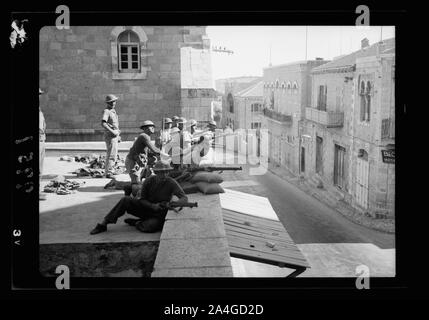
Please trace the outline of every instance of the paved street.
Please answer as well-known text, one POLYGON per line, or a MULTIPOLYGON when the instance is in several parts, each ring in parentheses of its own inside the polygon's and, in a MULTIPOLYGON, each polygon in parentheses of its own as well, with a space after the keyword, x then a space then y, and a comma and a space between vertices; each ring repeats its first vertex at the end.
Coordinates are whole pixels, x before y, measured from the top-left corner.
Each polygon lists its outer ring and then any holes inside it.
POLYGON ((230 188, 236 190, 246 192, 257 195, 268 197, 279 218, 284 225, 288 232, 297 244, 320 243, 372 243, 381 248, 386 249, 390 249, 395 247, 395 235, 384 233, 367 228, 357 224, 349 220, 336 211, 330 208, 313 197, 307 194, 292 184, 280 178, 269 171, 263 175, 256 175, 252 176, 248 174, 247 166, 243 171, 231 172, 224 172, 222 175, 225 180, 252 180, 258 185, 230 188))

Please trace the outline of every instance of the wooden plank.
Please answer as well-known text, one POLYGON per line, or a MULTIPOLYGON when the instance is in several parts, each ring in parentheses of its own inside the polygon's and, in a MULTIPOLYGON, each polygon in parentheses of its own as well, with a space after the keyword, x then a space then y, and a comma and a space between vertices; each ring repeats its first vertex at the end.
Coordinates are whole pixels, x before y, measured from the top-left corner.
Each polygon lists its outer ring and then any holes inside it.
POLYGON ((235 216, 231 216, 226 214, 223 215, 223 220, 237 223, 249 226, 258 227, 260 227, 266 229, 270 229, 287 233, 287 232, 281 224, 282 223, 272 224, 268 224, 263 222, 265 221, 260 221, 244 218, 239 219, 241 218, 235 216))
POLYGON ((277 248, 283 248, 287 250, 298 252, 300 252, 300 251, 295 244, 272 240, 266 239, 260 237, 249 235, 248 235, 233 233, 227 232, 227 237, 235 238, 240 239, 245 239, 249 241, 254 241, 258 243, 260 243, 264 245, 268 242, 274 243, 276 249, 277 248))
POLYGON ((305 257, 301 253, 299 250, 290 250, 286 248, 278 247, 271 248, 266 246, 264 242, 260 242, 249 239, 240 238, 229 236, 227 235, 228 242, 230 247, 237 247, 254 251, 271 254, 277 256, 285 257, 302 261, 306 261, 305 257))
POLYGON ((282 266, 295 268, 299 267, 303 267, 307 268, 310 267, 306 261, 303 261, 294 259, 286 258, 274 255, 267 253, 263 253, 245 249, 238 247, 231 247, 230 250, 230 255, 233 257, 241 258, 258 262, 266 263, 283 267, 282 266))
POLYGON ((296 246, 294 245, 296 244, 291 241, 287 241, 282 238, 278 237, 270 237, 257 235, 253 234, 245 233, 230 229, 228 229, 227 234, 231 235, 232 236, 250 238, 259 239, 262 241, 268 241, 278 243, 282 243, 280 244, 291 246, 296 246))
POLYGON ((242 228, 230 225, 225 225, 225 230, 227 234, 230 230, 241 233, 265 238, 265 239, 269 239, 283 241, 287 241, 292 244, 294 244, 294 242, 289 238, 283 237, 280 235, 273 235, 270 233, 263 233, 259 231, 249 230, 251 229, 242 228))
POLYGON ((239 223, 231 221, 225 221, 224 219, 225 226, 231 226, 250 230, 264 234, 271 235, 277 235, 293 241, 287 233, 283 230, 278 230, 266 228, 251 226, 246 225, 243 223, 239 223))
POLYGON ((258 223, 269 226, 280 226, 283 230, 285 229, 283 225, 280 221, 277 221, 261 217, 258 217, 242 213, 239 213, 234 211, 223 209, 222 212, 223 216, 235 219, 245 220, 248 221, 258 223))

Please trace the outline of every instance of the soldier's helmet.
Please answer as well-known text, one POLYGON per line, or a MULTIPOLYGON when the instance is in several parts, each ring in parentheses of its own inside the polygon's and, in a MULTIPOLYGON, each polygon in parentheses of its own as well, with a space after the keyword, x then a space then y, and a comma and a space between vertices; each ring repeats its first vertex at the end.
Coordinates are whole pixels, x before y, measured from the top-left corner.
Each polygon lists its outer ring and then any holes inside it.
POLYGON ((118 97, 112 94, 110 94, 106 96, 105 102, 107 103, 115 101, 119 99, 118 97))
POLYGON ((140 129, 143 129, 148 126, 155 126, 153 122, 149 120, 145 120, 140 127, 140 129))
POLYGON ((189 122, 189 125, 190 127, 195 126, 197 125, 197 121, 193 119, 192 118, 189 122))
POLYGON ((153 168, 153 171, 156 172, 168 171, 173 169, 170 165, 169 161, 168 161, 161 159, 156 162, 153 168))
POLYGON ((209 126, 213 126, 217 127, 217 125, 215 121, 211 120, 210 120, 208 124, 209 126))
POLYGON ((173 116, 172 119, 172 121, 178 121, 179 119, 179 117, 177 116, 173 116))
POLYGON ((181 123, 186 124, 187 122, 187 120, 183 117, 179 117, 178 121, 176 122, 179 124, 181 123))
POLYGON ((164 124, 167 124, 172 123, 172 119, 168 118, 164 118, 164 124))

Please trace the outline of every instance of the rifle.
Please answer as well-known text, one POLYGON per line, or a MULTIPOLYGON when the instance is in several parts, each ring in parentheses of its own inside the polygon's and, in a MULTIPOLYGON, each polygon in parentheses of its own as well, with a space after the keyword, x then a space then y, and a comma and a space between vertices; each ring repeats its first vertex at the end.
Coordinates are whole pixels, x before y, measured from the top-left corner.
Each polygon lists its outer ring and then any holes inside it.
POLYGON ((224 171, 233 171, 242 170, 242 167, 232 166, 228 167, 214 166, 207 166, 203 167, 190 167, 186 169, 189 172, 208 171, 206 172, 220 171, 221 174, 224 171))
POLYGON ((187 181, 186 180, 186 178, 189 178, 190 173, 201 171, 205 171, 209 172, 218 171, 221 173, 224 171, 231 171, 242 170, 242 167, 236 167, 232 166, 228 167, 209 166, 203 167, 196 166, 192 167, 182 168, 178 170, 174 170, 170 171, 170 176, 175 177, 174 179, 179 182, 181 180, 187 181))
POLYGON ((183 203, 181 202, 173 201, 167 202, 169 201, 164 201, 160 203, 160 206, 164 209, 172 210, 176 212, 180 211, 184 208, 182 207, 190 207, 188 208, 198 207, 198 203, 196 202, 187 202, 183 203), (179 208, 178 210, 175 208, 179 208))

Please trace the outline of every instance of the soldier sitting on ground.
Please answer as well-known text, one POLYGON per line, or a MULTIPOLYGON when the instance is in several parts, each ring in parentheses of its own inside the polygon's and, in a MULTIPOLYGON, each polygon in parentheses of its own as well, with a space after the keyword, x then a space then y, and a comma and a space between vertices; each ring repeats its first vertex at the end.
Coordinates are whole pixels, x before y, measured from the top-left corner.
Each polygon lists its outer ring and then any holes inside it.
POLYGON ((168 176, 168 172, 172 169, 168 162, 164 160, 159 160, 153 168, 155 175, 148 177, 144 182, 142 186, 140 200, 129 196, 124 196, 106 216, 102 222, 98 224, 90 233, 92 235, 107 231, 107 224, 116 223, 119 217, 123 216, 126 212, 139 218, 137 219, 128 218, 124 220, 127 224, 134 226, 139 230, 143 232, 156 232, 162 229, 168 209, 161 204, 164 202, 171 202, 173 195, 180 199, 175 203, 187 203, 188 199, 180 185, 175 180, 168 176))

